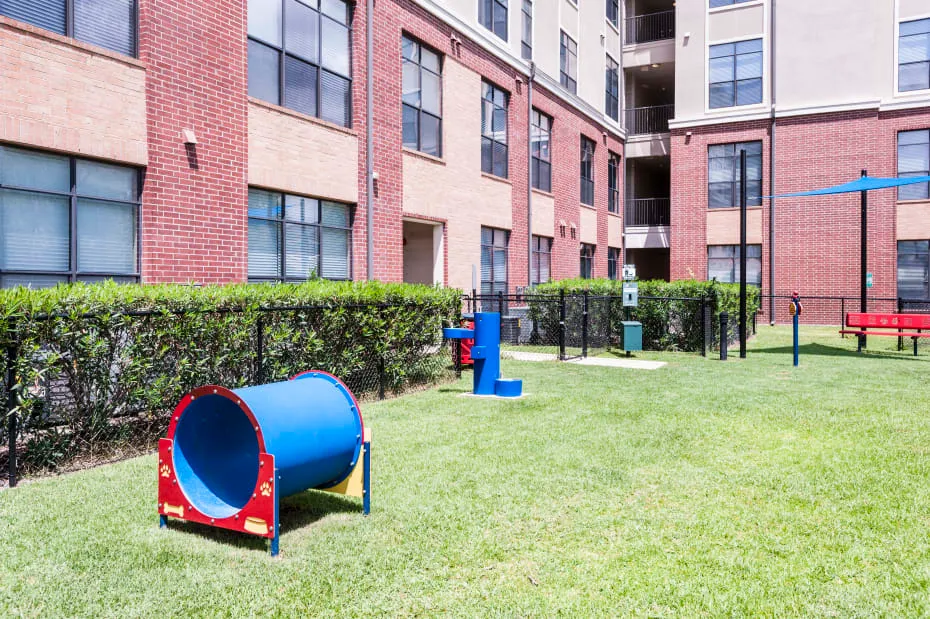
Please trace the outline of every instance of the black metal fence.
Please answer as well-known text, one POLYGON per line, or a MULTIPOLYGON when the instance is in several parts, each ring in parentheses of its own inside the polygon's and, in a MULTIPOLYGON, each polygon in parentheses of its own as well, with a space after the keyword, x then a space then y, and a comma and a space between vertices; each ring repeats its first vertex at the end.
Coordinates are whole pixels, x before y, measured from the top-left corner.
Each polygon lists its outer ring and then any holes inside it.
POLYGON ((645 198, 627 199, 625 207, 626 226, 666 226, 670 225, 670 198, 645 198))
POLYGON ((674 38, 675 34, 675 9, 659 12, 630 17, 625 20, 625 36, 624 41, 626 45, 656 41, 674 38))
POLYGON ((442 337, 443 312, 402 305, 344 305, 258 308, 201 312, 147 311, 107 314, 36 316, 0 335, 6 351, 0 357, 5 423, 0 423, 0 477, 14 486, 19 475, 132 455, 149 449, 164 434, 171 411, 185 392, 204 384, 219 384, 230 388, 284 380, 305 369, 325 370, 341 378, 359 399, 377 399, 426 387, 455 376, 451 351, 442 337), (415 311, 423 316, 422 320, 410 319, 415 311))
MULTIPOLYGON (((517 356, 521 353, 548 354, 554 359, 567 360, 623 350, 623 320, 641 321, 643 328, 643 349, 649 351, 675 351, 698 352, 705 355, 719 344, 719 330, 713 320, 715 309, 713 298, 639 297, 639 307, 625 308, 621 297, 589 294, 568 294, 542 295, 529 294, 513 295, 468 295, 462 300, 465 312, 488 311, 501 313, 501 336, 506 355, 517 356)), ((728 332, 728 341, 735 342, 735 331, 728 332)))

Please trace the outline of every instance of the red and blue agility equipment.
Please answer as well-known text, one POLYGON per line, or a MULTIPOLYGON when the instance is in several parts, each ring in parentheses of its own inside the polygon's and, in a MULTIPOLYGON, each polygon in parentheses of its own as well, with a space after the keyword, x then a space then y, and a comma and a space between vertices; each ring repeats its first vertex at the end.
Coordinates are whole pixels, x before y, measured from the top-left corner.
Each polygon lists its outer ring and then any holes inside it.
POLYGON ((278 553, 280 528, 279 499, 313 488, 362 497, 364 514, 370 511, 370 442, 357 401, 341 380, 324 372, 310 370, 287 381, 232 390, 212 385, 198 388, 185 395, 173 413, 166 438, 159 441, 158 506, 162 528, 172 517, 269 538, 272 556, 278 553))

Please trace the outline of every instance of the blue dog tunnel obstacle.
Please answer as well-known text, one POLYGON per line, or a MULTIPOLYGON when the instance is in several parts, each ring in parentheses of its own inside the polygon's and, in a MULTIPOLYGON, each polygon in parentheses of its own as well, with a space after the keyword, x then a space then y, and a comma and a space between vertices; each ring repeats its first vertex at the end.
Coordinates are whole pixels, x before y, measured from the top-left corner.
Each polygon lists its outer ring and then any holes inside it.
POLYGON ((190 392, 179 403, 170 422, 167 436, 159 442, 159 484, 158 503, 161 527, 166 525, 169 516, 270 538, 272 555, 277 554, 279 534, 278 506, 281 498, 314 488, 360 497, 367 515, 370 505, 370 437, 366 434, 359 406, 351 392, 339 379, 322 371, 304 372, 287 381, 232 390, 217 386, 204 386, 190 392))
POLYGON ((443 328, 443 336, 448 339, 474 339, 474 344, 471 349, 471 357, 474 363, 473 395, 492 396, 507 398, 513 398, 522 396, 522 379, 501 379, 500 362, 500 313, 479 312, 474 314, 474 329, 462 328, 443 328))

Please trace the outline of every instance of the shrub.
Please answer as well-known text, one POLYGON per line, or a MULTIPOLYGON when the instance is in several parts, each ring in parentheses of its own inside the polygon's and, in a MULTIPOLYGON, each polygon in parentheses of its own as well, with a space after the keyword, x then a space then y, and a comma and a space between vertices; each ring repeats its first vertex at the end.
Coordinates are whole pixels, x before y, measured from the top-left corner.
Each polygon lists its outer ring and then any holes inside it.
MULTIPOLYGON (((666 281, 654 280, 639 282, 639 307, 628 310, 622 306, 622 281, 603 279, 571 279, 539 285, 533 289, 532 294, 554 296, 561 292, 572 297, 566 303, 566 325, 579 325, 583 306, 576 297, 587 292, 589 296, 588 314, 589 340, 610 339, 623 332, 620 322, 629 318, 643 323, 643 345, 646 350, 664 350, 701 351, 705 330, 701 320, 703 316, 710 322, 708 340, 714 343, 719 342, 719 314, 724 311, 729 313, 731 326, 738 325, 739 303, 739 285, 691 280, 666 281), (707 304, 707 315, 702 314, 702 298, 707 304)), ((559 305, 529 297, 531 316, 548 332, 557 332, 559 319, 559 305)), ((759 289, 750 285, 747 296, 747 321, 751 320, 760 307, 759 289)), ((579 346, 580 330, 573 329, 566 333, 566 346, 579 346)), ((728 335, 729 341, 735 337, 736 331, 733 327, 728 335)))
MULTIPOLYGON (((170 412, 185 392, 199 385, 212 383, 234 388, 250 384, 283 380, 304 369, 324 369, 342 378, 357 395, 364 397, 434 382, 448 372, 450 357, 442 346, 441 327, 460 312, 460 291, 401 284, 316 281, 299 284, 267 284, 219 286, 76 284, 40 290, 0 289, 0 339, 5 346, 17 342, 16 389, 23 450, 19 463, 27 470, 58 467, 79 456, 93 456, 125 447, 148 446, 165 432, 170 412)), ((0 355, 0 370, 6 371, 7 355, 0 355)))

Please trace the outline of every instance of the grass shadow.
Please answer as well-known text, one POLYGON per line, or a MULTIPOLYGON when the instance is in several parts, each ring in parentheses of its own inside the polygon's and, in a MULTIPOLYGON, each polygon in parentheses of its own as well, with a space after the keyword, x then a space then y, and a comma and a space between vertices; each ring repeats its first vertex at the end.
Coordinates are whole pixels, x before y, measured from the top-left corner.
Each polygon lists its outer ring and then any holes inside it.
MULTIPOLYGON (((345 513, 361 513, 363 509, 361 500, 316 490, 308 490, 282 499, 279 506, 279 521, 281 534, 309 526, 330 515, 345 513)), ((220 543, 239 548, 256 549, 267 549, 267 539, 245 533, 187 521, 170 519, 168 527, 173 530, 202 537, 220 543)))
MULTIPOLYGON (((859 353, 852 349, 840 347, 828 346, 816 343, 799 345, 799 353, 801 357, 808 355, 838 357, 879 357, 901 361, 927 361, 918 357, 914 357, 906 346, 904 351, 866 349, 863 353, 859 353)), ((767 348, 753 348, 748 352, 752 353, 793 355, 793 346, 779 346, 767 348)))

